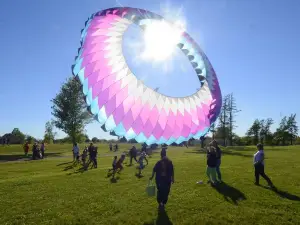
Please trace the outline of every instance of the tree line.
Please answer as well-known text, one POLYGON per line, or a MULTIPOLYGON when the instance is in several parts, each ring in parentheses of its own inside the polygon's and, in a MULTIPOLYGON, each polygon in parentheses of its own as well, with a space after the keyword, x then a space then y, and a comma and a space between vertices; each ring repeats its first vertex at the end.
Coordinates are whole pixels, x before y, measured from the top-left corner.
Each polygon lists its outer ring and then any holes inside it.
POLYGON ((274 133, 270 130, 275 121, 271 118, 261 119, 258 118, 254 120, 252 124, 247 131, 245 135, 241 137, 237 135, 234 131, 237 126, 235 119, 237 115, 241 110, 238 110, 235 99, 232 93, 224 96, 223 101, 221 112, 218 119, 217 126, 213 125, 211 131, 213 138, 218 139, 221 144, 225 146, 240 145, 240 146, 249 145, 256 145, 257 143, 261 143, 272 146, 277 145, 287 145, 300 144, 300 137, 298 137, 298 133, 299 129, 297 123, 296 114, 291 114, 282 118, 274 133))
MULTIPOLYGON (((260 142, 269 145, 287 145, 300 144, 300 139, 298 136, 298 128, 296 118, 296 114, 292 114, 288 116, 284 116, 281 120, 275 132, 271 132, 271 127, 274 123, 273 118, 259 119, 255 119, 253 123, 244 136, 239 136, 234 132, 237 127, 236 117, 241 110, 237 109, 236 99, 232 93, 224 96, 221 111, 216 123, 212 124, 210 131, 213 139, 217 139, 219 143, 225 146, 240 145, 254 145, 260 142)), ((51 107, 53 119, 45 123, 45 132, 43 140, 47 143, 72 143, 76 142, 80 143, 85 142, 108 142, 105 140, 94 137, 90 140, 85 130, 86 125, 93 121, 93 116, 88 112, 81 84, 74 78, 70 76, 62 85, 60 90, 52 100, 52 107, 51 107), (68 135, 67 137, 60 139, 55 138, 56 134, 54 128, 61 130, 68 135)), ((19 138, 14 142, 22 143, 26 141, 31 143, 38 140, 32 136, 23 134, 17 127, 9 134, 19 138)), ((123 137, 119 138, 119 142, 126 142, 135 143, 135 140, 127 140, 123 137)), ((205 137, 201 137, 199 142, 204 143, 205 137)), ((4 136, 9 137, 6 133, 0 140, 6 140, 4 136)), ((116 140, 108 140, 113 142, 116 140)))

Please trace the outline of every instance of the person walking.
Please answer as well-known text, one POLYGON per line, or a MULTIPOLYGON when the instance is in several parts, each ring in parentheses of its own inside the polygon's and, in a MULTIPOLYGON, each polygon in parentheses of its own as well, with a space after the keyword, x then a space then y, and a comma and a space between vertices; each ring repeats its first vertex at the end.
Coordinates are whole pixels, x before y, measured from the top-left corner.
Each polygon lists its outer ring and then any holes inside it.
POLYGON ((207 166, 206 173, 209 180, 207 181, 213 186, 217 185, 216 174, 217 156, 215 147, 214 147, 211 145, 210 144, 207 154, 207 166))
POLYGON ((73 148, 73 161, 76 162, 78 161, 79 151, 79 147, 77 143, 74 143, 73 148))
POLYGON ((98 150, 97 152, 97 147, 94 146, 93 143, 90 143, 90 145, 88 149, 89 154, 90 158, 88 165, 89 167, 90 163, 93 163, 93 167, 96 168, 97 168, 97 156, 98 150))
POLYGON ((138 162, 136 158, 137 154, 137 150, 135 146, 136 145, 132 145, 132 147, 129 151, 130 159, 130 167, 132 165, 132 161, 133 159, 137 162, 138 162))
POLYGON ((159 160, 156 164, 153 169, 152 175, 150 178, 151 181, 156 174, 155 178, 157 190, 157 201, 159 206, 159 210, 164 210, 165 206, 166 205, 168 201, 168 197, 170 192, 171 186, 174 182, 174 169, 172 161, 166 156, 166 151, 161 151, 161 160, 159 160))
POLYGON ((221 161, 222 152, 216 140, 213 140, 210 144, 215 148, 216 152, 217 163, 216 166, 216 170, 218 181, 218 182, 222 183, 222 178, 220 169, 221 161))
POLYGON ((28 141, 27 141, 24 146, 24 151, 26 158, 28 156, 29 148, 30 148, 29 145, 28 141))
POLYGON ((265 168, 264 161, 265 157, 263 144, 259 143, 258 145, 257 143, 257 150, 258 150, 254 155, 253 164, 254 162, 255 174, 255 185, 259 185, 259 177, 261 176, 266 180, 268 184, 271 188, 275 188, 270 178, 265 174, 264 169, 265 168))
POLYGON ((40 148, 41 154, 43 159, 44 157, 45 153, 44 155, 45 151, 45 145, 44 141, 43 141, 40 148))

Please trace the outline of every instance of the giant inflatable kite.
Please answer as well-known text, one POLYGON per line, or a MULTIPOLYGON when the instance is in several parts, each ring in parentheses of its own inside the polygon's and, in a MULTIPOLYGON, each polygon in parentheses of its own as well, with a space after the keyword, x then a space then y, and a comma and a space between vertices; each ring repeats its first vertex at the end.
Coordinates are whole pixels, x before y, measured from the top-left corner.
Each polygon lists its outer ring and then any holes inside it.
POLYGON ((104 9, 92 15, 86 22, 81 34, 81 46, 78 51, 78 55, 72 68, 74 76, 78 78, 83 86, 83 90, 89 110, 99 122, 105 131, 109 131, 118 136, 128 139, 135 139, 138 143, 155 144, 170 144, 175 143, 179 144, 192 138, 198 139, 207 133, 219 114, 222 102, 220 87, 214 70, 207 57, 196 43, 186 32, 182 32, 180 43, 177 45, 188 58, 199 79, 199 90, 191 96, 183 97, 171 97, 163 95, 144 85, 132 72, 128 66, 122 52, 122 37, 127 28, 134 23, 143 29, 146 24, 142 24, 143 20, 152 20, 165 21, 163 17, 151 12, 141 9, 125 7, 104 9))

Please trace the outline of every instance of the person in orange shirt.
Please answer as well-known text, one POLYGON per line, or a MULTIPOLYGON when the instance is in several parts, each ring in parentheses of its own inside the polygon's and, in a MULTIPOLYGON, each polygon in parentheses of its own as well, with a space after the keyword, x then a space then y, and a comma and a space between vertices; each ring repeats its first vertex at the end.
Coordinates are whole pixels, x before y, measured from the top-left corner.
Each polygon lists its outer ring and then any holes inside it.
POLYGON ((24 146, 24 151, 26 157, 28 154, 29 148, 29 144, 27 141, 24 146))

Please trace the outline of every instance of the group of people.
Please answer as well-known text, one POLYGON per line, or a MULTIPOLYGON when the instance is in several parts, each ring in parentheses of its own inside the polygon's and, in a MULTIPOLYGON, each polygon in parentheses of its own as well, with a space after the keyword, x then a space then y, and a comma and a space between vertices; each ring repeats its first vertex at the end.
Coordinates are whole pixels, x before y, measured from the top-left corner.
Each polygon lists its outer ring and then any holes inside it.
MULTIPOLYGON (((167 157, 166 151, 167 147, 163 147, 161 151, 161 159, 155 164, 150 180, 154 179, 154 175, 156 175, 155 178, 157 190, 157 201, 160 209, 164 209, 167 202, 170 191, 171 186, 174 182, 174 169, 172 161, 167 157)), ((207 166, 206 173, 208 177, 208 183, 214 186, 222 182, 222 178, 220 169, 222 152, 215 140, 209 143, 207 154, 207 166)), ((264 158, 265 160, 264 148, 263 144, 257 144, 257 151, 254 155, 253 160, 255 181, 254 185, 259 185, 259 180, 260 176, 264 178, 268 184, 270 188, 277 190, 276 189, 271 180, 265 173, 264 158)))
MULTIPOLYGON (((39 159, 43 159, 45 156, 45 144, 43 141, 40 146, 38 142, 35 142, 32 147, 32 159, 34 160, 39 159)), ((29 152, 30 147, 29 142, 26 142, 23 147, 25 156, 27 157, 29 152)))
MULTIPOLYGON (((130 163, 129 161, 129 166, 133 166, 132 165, 133 158, 138 164, 138 168, 137 166, 138 171, 137 175, 140 176, 142 175, 142 171, 148 163, 146 149, 142 147, 139 158, 137 160, 138 151, 135 146, 134 144, 131 149, 129 151, 129 157, 130 163), (144 161, 146 161, 146 165, 145 166, 144 161)), ((112 164, 112 168, 108 170, 109 174, 111 172, 113 173, 113 179, 117 171, 119 173, 123 170, 123 166, 122 165, 124 161, 126 156, 123 152, 119 160, 117 156, 114 156, 112 164)))
POLYGON ((117 150, 118 152, 119 147, 117 143, 114 145, 111 143, 109 145, 109 150, 112 151, 113 151, 113 146, 114 148, 115 153, 117 150))
POLYGON ((92 143, 87 147, 86 145, 81 155, 80 153, 80 149, 77 143, 74 143, 72 151, 73 153, 73 161, 78 163, 81 161, 83 166, 85 170, 92 164, 93 169, 94 168, 97 168, 97 160, 98 148, 92 143), (89 158, 87 157, 89 156, 89 158), (88 158, 88 161, 87 159, 88 158))
MULTIPOLYGON (((209 145, 207 153, 207 167, 206 172, 208 179, 208 183, 210 183, 214 186, 218 184, 218 183, 222 183, 222 178, 220 169, 222 152, 217 143, 214 139, 213 141, 209 143, 209 145)), ((253 160, 255 172, 255 184, 259 186, 259 176, 263 177, 271 188, 275 188, 270 178, 265 174, 264 169, 264 149, 263 145, 259 143, 257 146, 257 150, 258 150, 254 155, 254 160, 253 160)))

